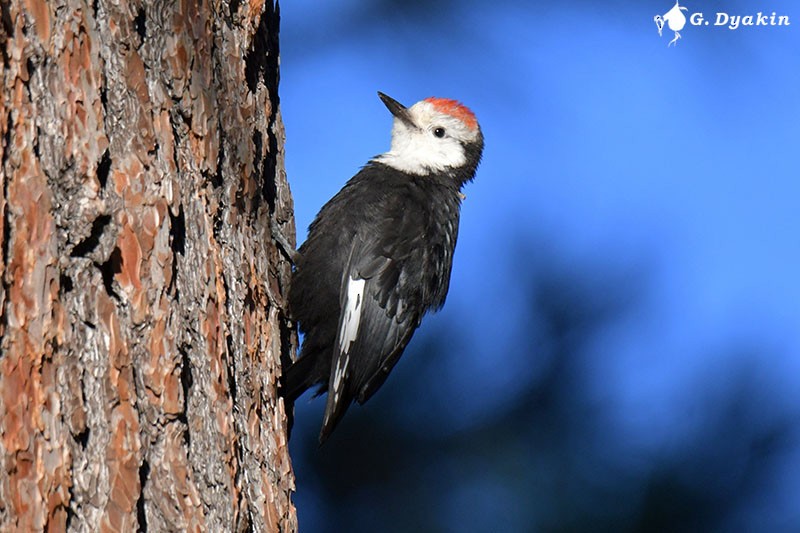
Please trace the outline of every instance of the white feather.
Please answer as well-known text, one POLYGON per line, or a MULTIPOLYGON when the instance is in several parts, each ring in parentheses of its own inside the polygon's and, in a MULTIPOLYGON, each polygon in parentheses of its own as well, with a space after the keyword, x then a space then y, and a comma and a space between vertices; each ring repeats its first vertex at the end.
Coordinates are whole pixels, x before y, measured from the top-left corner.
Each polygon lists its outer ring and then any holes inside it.
POLYGON ((428 101, 421 101, 408 109, 411 118, 417 127, 411 127, 395 117, 392 132, 391 150, 377 157, 376 160, 399 170, 413 174, 422 175, 437 171, 458 167, 466 163, 466 154, 462 143, 476 139, 477 130, 471 130, 460 120, 452 116, 438 112, 428 101), (433 134, 434 130, 439 127, 444 128, 447 134, 440 139, 433 134))
POLYGON ((346 374, 350 359, 349 350, 356 339, 360 325, 361 313, 363 305, 363 296, 366 280, 349 277, 342 314, 339 334, 338 357, 334 370, 333 381, 333 400, 337 403, 341 390, 343 379, 346 374))
POLYGON ((338 353, 347 353, 350 347, 357 337, 360 323, 364 292, 366 280, 350 277, 347 284, 345 301, 343 306, 339 338, 338 353))
POLYGON ((334 379, 333 388, 334 402, 338 402, 338 399, 341 392, 341 388, 342 380, 347 370, 349 363, 350 358, 348 353, 343 359, 341 357, 338 361, 334 370, 334 379))

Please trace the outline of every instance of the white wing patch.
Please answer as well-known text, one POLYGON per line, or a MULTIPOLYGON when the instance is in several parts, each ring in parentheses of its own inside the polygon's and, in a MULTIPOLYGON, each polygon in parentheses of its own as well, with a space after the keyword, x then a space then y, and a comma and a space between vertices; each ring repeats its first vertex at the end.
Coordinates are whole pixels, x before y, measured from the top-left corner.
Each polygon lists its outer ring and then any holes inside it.
MULTIPOLYGON (((333 397, 334 403, 338 403, 339 397, 341 390, 342 380, 347 370, 350 358, 348 353, 344 358, 340 358, 337 362, 334 371, 333 397)), ((326 414, 326 421, 328 417, 326 414)))
POLYGON ((341 391, 342 381, 346 373, 350 358, 349 351, 358 334, 360 323, 366 280, 349 277, 342 314, 337 351, 338 355, 333 377, 333 388, 334 402, 338 401, 338 397, 341 391))
POLYGON ((347 292, 344 304, 343 313, 339 335, 339 353, 347 353, 351 345, 356 339, 360 324, 363 296, 366 280, 350 277, 347 286, 347 292))

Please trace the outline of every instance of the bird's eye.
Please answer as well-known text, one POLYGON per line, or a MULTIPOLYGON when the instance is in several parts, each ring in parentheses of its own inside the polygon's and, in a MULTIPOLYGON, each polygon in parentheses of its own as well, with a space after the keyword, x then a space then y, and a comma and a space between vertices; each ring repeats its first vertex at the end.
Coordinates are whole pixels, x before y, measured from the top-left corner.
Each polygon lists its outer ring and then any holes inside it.
POLYGON ((441 127, 438 127, 433 130, 434 135, 439 138, 443 138, 445 135, 445 129, 441 127))

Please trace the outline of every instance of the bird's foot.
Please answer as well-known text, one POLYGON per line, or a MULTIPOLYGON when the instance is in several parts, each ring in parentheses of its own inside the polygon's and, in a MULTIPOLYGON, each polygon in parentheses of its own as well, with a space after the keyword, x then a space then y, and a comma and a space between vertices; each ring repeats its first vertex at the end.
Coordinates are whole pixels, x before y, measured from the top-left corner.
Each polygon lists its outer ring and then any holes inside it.
POLYGON ((299 253, 288 241, 281 231, 277 226, 277 223, 271 223, 271 229, 272 237, 279 249, 293 265, 296 265, 300 257, 299 253))

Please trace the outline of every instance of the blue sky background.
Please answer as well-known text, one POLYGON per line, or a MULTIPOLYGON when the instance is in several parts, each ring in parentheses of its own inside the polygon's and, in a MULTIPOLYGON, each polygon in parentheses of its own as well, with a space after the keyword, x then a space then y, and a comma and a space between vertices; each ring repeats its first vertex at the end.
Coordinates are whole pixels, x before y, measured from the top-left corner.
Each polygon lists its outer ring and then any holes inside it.
MULTIPOLYGON (((427 96, 456 97, 475 111, 487 144, 476 179, 467 188, 449 298, 443 312, 427 318, 396 372, 410 377, 424 369, 424 347, 448 335, 436 358, 436 390, 424 396, 387 392, 396 421, 408 431, 435 431, 455 436, 486 423, 527 388, 536 388, 554 363, 535 313, 528 312, 531 280, 561 278, 561 292, 581 294, 582 286, 626 309, 581 343, 576 386, 602 420, 599 453, 616 467, 689 447, 708 424, 708 417, 745 380, 754 390, 747 400, 750 425, 768 424, 773 418, 790 421, 780 457, 740 507, 723 520, 741 531, 768 523, 775 532, 800 526, 800 215, 800 4, 793 2, 687 2, 688 12, 752 14, 762 11, 790 15, 791 27, 685 27, 675 47, 667 47, 672 31, 659 38, 653 17, 672 8, 671 1, 609 2, 399 2, 293 0, 281 4, 281 105, 286 128, 286 167, 295 202, 299 243, 317 211, 370 157, 389 149, 391 117, 376 95, 378 89, 409 105, 427 96)), ((325 482, 299 451, 294 453, 301 529, 325 531, 325 482)), ((494 492, 455 476, 442 506, 441 524, 429 530, 480 531, 479 521, 457 522, 470 489, 508 503, 506 479, 494 480, 494 492)), ((325 401, 299 401, 293 448, 315 441, 325 401)), ((538 530, 537 513, 518 517, 506 510, 508 530, 538 530)), ((359 410, 381 417, 383 389, 369 405, 352 408, 342 425, 359 410)))

